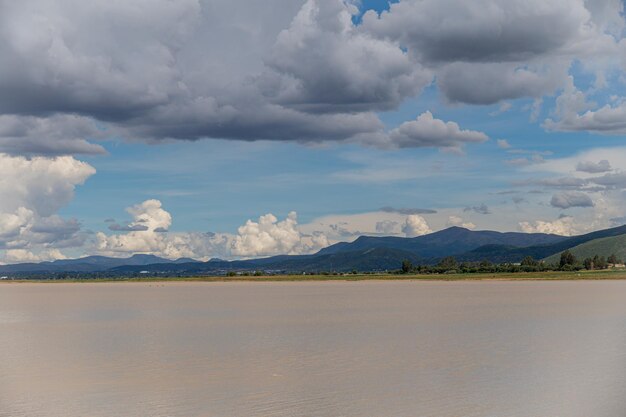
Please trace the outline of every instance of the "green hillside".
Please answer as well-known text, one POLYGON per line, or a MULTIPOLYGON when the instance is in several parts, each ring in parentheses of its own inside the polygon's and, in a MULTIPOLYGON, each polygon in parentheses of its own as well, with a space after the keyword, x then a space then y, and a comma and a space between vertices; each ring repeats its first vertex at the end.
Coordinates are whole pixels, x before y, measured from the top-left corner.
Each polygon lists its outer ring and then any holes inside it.
MULTIPOLYGON (((582 261, 583 259, 597 255, 607 257, 614 253, 622 261, 626 259, 626 234, 616 236, 596 239, 571 248, 569 250, 576 258, 582 261)), ((560 258, 560 253, 556 253, 545 259, 546 263, 558 263, 560 258)))

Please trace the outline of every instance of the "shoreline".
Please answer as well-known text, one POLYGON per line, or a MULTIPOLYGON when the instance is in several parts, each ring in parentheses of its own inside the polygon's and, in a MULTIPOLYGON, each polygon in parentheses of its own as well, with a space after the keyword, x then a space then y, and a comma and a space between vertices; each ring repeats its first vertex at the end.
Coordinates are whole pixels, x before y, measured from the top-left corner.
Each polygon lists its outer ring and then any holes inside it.
POLYGON ((139 277, 105 278, 36 279, 9 279, 0 281, 0 285, 13 283, 18 284, 96 283, 133 283, 199 282, 204 283, 229 282, 320 282, 331 281, 344 282, 377 281, 456 282, 461 281, 585 281, 626 280, 626 270, 613 271, 609 270, 604 271, 550 272, 504 273, 440 274, 408 274, 404 275, 384 274, 312 275, 282 275, 260 276, 241 276, 229 277, 223 276, 189 277, 139 277))

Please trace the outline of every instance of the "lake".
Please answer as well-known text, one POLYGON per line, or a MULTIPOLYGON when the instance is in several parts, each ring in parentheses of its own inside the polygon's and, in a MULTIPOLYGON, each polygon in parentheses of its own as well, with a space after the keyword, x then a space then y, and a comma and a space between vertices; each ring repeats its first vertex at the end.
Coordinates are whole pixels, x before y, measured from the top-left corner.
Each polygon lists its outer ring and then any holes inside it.
POLYGON ((461 282, 363 281, 353 282, 11 284, 0 284, 0 417, 40 416, 51 417, 117 416, 184 417, 202 416, 249 417, 261 416, 308 417, 336 416, 515 417, 618 417, 626 415, 626 281, 499 282, 461 282))

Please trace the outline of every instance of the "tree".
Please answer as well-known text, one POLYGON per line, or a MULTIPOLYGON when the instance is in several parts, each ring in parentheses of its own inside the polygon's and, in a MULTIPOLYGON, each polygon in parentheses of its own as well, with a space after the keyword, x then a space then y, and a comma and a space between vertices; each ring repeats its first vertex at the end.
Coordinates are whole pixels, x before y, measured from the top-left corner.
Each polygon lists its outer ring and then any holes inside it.
POLYGON ((561 254, 559 266, 562 268, 568 265, 572 266, 576 263, 576 259, 574 255, 568 250, 567 250, 562 253, 561 254))
POLYGON ((408 260, 403 260, 401 270, 402 268, 402 273, 406 273, 405 274, 410 272, 413 270, 413 266, 411 262, 408 260))
POLYGON ((537 266, 538 264, 538 263, 533 257, 529 255, 524 258, 521 263, 521 266, 537 266))
POLYGON ((458 264, 455 258, 451 256, 449 256, 442 259, 441 259, 437 266, 445 271, 454 270, 458 269, 458 264))
POLYGON ((611 254, 608 258, 607 260, 609 264, 615 265, 621 263, 620 261, 615 254, 611 254))
POLYGON ((493 265, 491 261, 487 260, 481 260, 479 264, 479 268, 484 270, 485 269, 489 269, 493 267, 493 265))
POLYGON ((593 270, 594 268, 594 263, 592 258, 586 258, 583 263, 586 270, 593 270))
POLYGON ((606 259, 597 255, 595 255, 593 259, 594 267, 596 269, 606 269, 607 266, 606 259))

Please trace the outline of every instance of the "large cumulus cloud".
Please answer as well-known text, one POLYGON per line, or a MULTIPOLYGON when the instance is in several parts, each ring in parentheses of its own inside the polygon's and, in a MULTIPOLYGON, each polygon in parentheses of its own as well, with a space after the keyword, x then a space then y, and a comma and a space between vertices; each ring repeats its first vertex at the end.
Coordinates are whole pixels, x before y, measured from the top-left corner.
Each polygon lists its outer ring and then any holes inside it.
MULTIPOLYGON (((136 0, 123 2, 98 0, 88 2, 38 0, 0 3, 0 151, 16 154, 100 154, 103 149, 87 141, 107 137, 145 140, 219 138, 246 140, 274 140, 307 142, 350 140, 378 146, 387 142, 389 133, 375 112, 395 109, 407 99, 415 96, 435 79, 447 101, 482 105, 522 97, 542 98, 566 85, 570 65, 575 59, 602 80, 602 71, 622 53, 618 42, 623 28, 622 3, 612 0, 555 0, 482 0, 470 3, 458 0, 401 0, 379 15, 369 10, 358 25, 353 22, 358 10, 352 3, 340 0, 272 0, 265 2, 235 2, 224 0, 136 0)), ((620 116, 609 108, 599 120, 620 116)), ((577 122, 598 130, 601 124, 583 120, 577 122)), ((561 129, 584 129, 563 124, 561 129)))
MULTIPOLYGON (((12 254, 22 254, 27 259, 26 252, 34 250, 39 251, 54 248, 55 249, 82 245, 86 238, 77 219, 64 219, 57 214, 58 210, 69 203, 73 197, 75 188, 85 182, 96 171, 92 166, 68 156, 52 158, 38 157, 30 158, 0 154, 0 249, 21 250, 12 254)), ((47 250, 48 255, 58 253, 47 250)))
POLYGON ((562 216, 557 219, 552 221, 543 220, 539 220, 532 222, 520 222, 519 227, 522 232, 529 233, 542 233, 559 235, 564 236, 572 236, 577 234, 578 230, 573 217, 567 216, 562 216))
POLYGON ((267 94, 276 101, 290 107, 312 112, 332 112, 386 110, 396 108, 404 98, 417 94, 432 79, 432 74, 413 61, 395 43, 374 37, 353 25, 351 9, 341 2, 330 0, 307 1, 288 28, 280 33, 267 62, 271 69, 283 76, 280 80, 282 84, 269 84, 267 94))
POLYGON ((101 1, 88 2, 36 0, 28 3, 4 2, 0 4, 0 113, 12 118, 0 120, 0 149, 17 153, 66 154, 101 152, 101 148, 84 143, 99 130, 76 132, 76 120, 61 120, 46 129, 49 135, 18 133, 31 139, 17 142, 16 135, 6 125, 36 123, 34 118, 59 114, 74 115, 84 124, 103 122, 107 129, 96 136, 118 136, 143 140, 216 138, 315 141, 347 139, 360 134, 382 132, 382 123, 372 111, 397 106, 404 97, 415 94, 431 80, 429 74, 411 61, 397 44, 361 33, 351 20, 353 8, 339 0, 249 2, 245 6, 224 0, 144 1, 119 2, 101 1), (55 141, 55 145, 34 143, 34 138, 42 142, 55 141))
POLYGON ((30 155, 95 154, 104 152, 101 147, 88 142, 95 139, 121 138, 145 140, 219 138, 245 140, 274 140, 308 142, 350 140, 380 147, 388 133, 375 112, 394 109, 432 82, 435 73, 430 64, 402 45, 400 39, 380 34, 352 21, 357 8, 341 0, 274 1, 240 3, 223 0, 144 1, 114 2, 99 0, 91 2, 37 0, 30 2, 4 2, 0 4, 0 132, 0 151, 30 155))
POLYGON ((172 223, 172 215, 163 208, 160 200, 147 200, 126 210, 132 216, 125 233, 112 234, 108 235, 101 232, 96 235, 95 251, 104 255, 119 256, 126 256, 137 253, 148 253, 172 259, 187 257, 199 259, 208 259, 213 257, 234 258, 244 258, 268 256, 283 254, 306 254, 315 252, 329 245, 327 237, 321 233, 303 233, 298 226, 296 212, 290 212, 286 219, 280 221, 271 213, 259 217, 258 221, 249 220, 237 230, 237 234, 206 232, 167 232, 172 223))
POLYGON ((540 0, 484 0, 469 2, 454 0, 405 0, 391 5, 390 10, 379 15, 370 10, 364 17, 364 27, 372 33, 401 43, 417 61, 436 72, 439 86, 449 101, 476 104, 490 104, 505 99, 524 97, 539 97, 553 92, 563 86, 572 60, 580 60, 597 69, 591 61, 599 56, 606 57, 616 53, 618 48, 614 36, 619 36, 623 23, 620 13, 623 7, 619 1, 607 1, 559 0, 547 2, 540 0))

